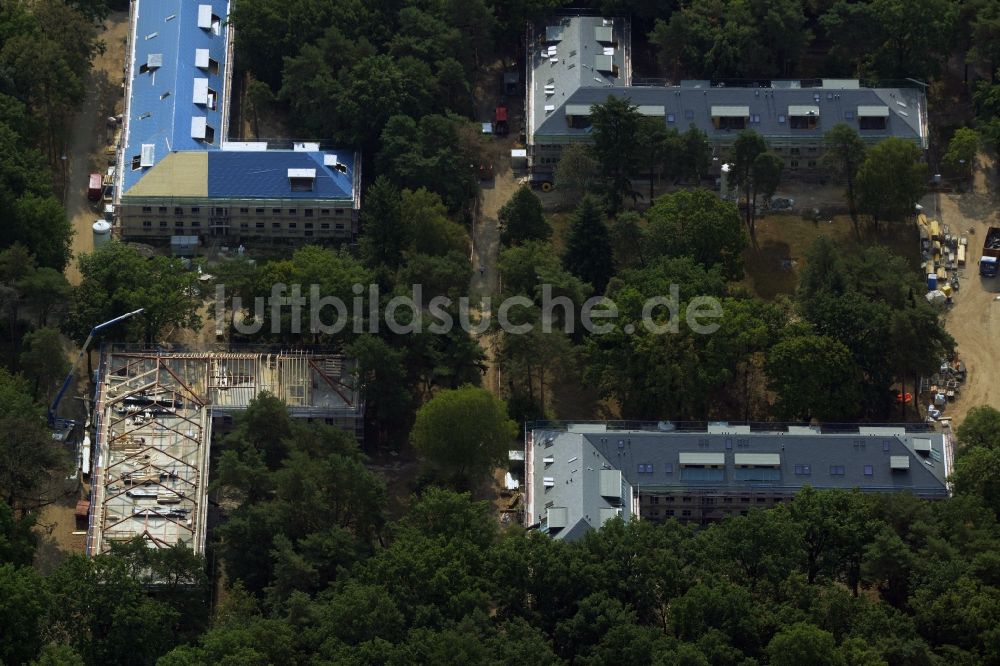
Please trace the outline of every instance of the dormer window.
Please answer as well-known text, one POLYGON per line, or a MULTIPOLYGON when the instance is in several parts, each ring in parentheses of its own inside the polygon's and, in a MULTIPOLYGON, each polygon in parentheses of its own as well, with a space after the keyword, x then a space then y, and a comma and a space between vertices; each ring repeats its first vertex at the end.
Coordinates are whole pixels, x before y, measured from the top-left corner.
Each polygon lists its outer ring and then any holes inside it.
POLYGON ((889 111, 888 106, 859 106, 857 110, 858 123, 861 130, 886 130, 888 121, 889 111))
POLYGON ((207 124, 207 118, 203 116, 196 116, 191 119, 191 137, 209 144, 213 144, 215 136, 215 129, 207 124))
POLYGON ((204 70, 213 75, 217 75, 220 71, 219 62, 211 57, 209 49, 196 49, 195 65, 199 69, 204 70))
POLYGON ((788 113, 789 125, 791 129, 808 130, 816 129, 819 125, 819 107, 815 105, 803 105, 799 106, 788 106, 788 113))
POLYGON ((217 92, 209 87, 207 78, 195 78, 193 82, 193 103, 197 105, 203 105, 213 110, 217 108, 217 92))
POLYGON ((714 128, 720 130, 741 130, 746 128, 750 117, 749 106, 711 106, 711 116, 714 128))
POLYGON ((201 4, 198 9, 198 27, 206 30, 210 30, 213 34, 220 35, 221 23, 221 19, 218 15, 214 14, 213 9, 211 5, 201 4))
POLYGON ((294 192, 311 192, 314 188, 316 173, 316 169, 288 169, 287 173, 291 191, 294 192))

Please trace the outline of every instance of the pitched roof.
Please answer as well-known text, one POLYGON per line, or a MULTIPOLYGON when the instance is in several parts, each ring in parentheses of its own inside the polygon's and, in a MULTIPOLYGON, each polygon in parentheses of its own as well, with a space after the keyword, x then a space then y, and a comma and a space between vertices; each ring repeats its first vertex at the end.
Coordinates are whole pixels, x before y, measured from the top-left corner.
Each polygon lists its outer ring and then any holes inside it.
POLYGON ((683 81, 677 86, 633 86, 628 23, 624 18, 606 19, 587 16, 569 16, 548 20, 548 27, 559 27, 558 32, 537 26, 530 34, 529 91, 527 102, 527 136, 529 144, 588 140, 591 129, 569 127, 566 115, 581 115, 580 109, 605 102, 609 95, 626 98, 650 115, 662 115, 667 126, 684 131, 692 123, 716 142, 727 142, 739 132, 716 129, 712 121, 712 107, 737 108, 752 121, 747 125, 769 139, 814 139, 840 121, 859 129, 858 113, 872 114, 874 109, 890 118, 885 130, 860 130, 864 137, 873 140, 894 136, 909 139, 926 146, 927 136, 926 101, 922 92, 914 89, 861 88, 857 80, 824 79, 815 87, 805 87, 801 81, 770 81, 770 88, 713 87, 710 81, 683 81), (791 130, 787 118, 805 109, 818 112, 819 121, 815 128, 791 130), (607 48, 618 75, 595 70, 595 57, 604 61, 607 48), (597 34, 607 28, 611 28, 614 44, 598 41, 597 34))
POLYGON ((212 151, 208 157, 208 193, 210 197, 245 199, 312 199, 351 200, 353 196, 353 180, 355 168, 355 154, 347 151, 339 153, 316 151, 271 150, 267 151, 223 151, 212 151), (312 190, 296 191, 289 186, 289 170, 297 169, 313 170, 315 177, 312 190), (340 160, 343 171, 324 163, 327 155, 335 155, 340 160))
POLYGON ((130 48, 129 77, 122 188, 126 192, 148 173, 150 168, 173 151, 202 150, 209 146, 191 136, 192 120, 198 118, 216 131, 216 148, 221 141, 225 124, 222 97, 228 93, 225 77, 229 30, 227 21, 228 0, 136 0, 133 7, 133 26, 130 48), (140 155, 143 145, 153 145, 153 165, 135 170, 131 168, 132 156, 140 155), (195 102, 196 90, 206 95, 209 88, 215 93, 214 108, 209 104, 195 102), (207 28, 199 28, 199 15, 206 12, 220 20, 207 28), (218 71, 209 72, 203 51, 219 64, 218 71), (205 69, 195 66, 199 50, 205 69))
POLYGON ((171 153, 147 170, 147 174, 128 191, 129 197, 211 198, 237 200, 317 200, 350 202, 354 197, 355 175, 360 166, 360 157, 351 151, 291 150, 269 150, 264 147, 251 150, 244 149, 205 151, 188 151, 171 153), (293 187, 292 180, 299 177, 307 179, 309 188, 299 189, 293 187))
MULTIPOLYGON (((853 489, 875 492, 909 491, 924 497, 947 497, 944 438, 940 433, 906 433, 902 428, 862 429, 852 433, 829 434, 803 430, 767 433, 729 433, 622 431, 586 432, 534 430, 530 440, 532 464, 527 468, 526 486, 530 486, 527 523, 533 524, 544 520, 546 504, 568 508, 568 526, 583 520, 593 528, 600 527, 601 509, 622 506, 624 518, 629 519, 632 488, 641 493, 692 490, 795 493, 803 487, 853 489), (622 473, 623 496, 618 500, 601 497, 599 478, 601 469, 619 469, 622 473), (552 479, 547 489, 542 477, 552 479), (721 462, 721 469, 706 469, 721 462)), ((552 534, 557 538, 566 538, 571 530, 563 529, 552 534)))

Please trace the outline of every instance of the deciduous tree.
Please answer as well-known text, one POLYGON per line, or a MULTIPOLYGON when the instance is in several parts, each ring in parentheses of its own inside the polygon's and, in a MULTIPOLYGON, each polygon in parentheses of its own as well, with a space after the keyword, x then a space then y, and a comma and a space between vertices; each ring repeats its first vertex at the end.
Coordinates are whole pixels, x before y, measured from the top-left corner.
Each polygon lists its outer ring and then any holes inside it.
POLYGON ((860 229, 858 217, 856 187, 856 175, 865 157, 866 147, 857 130, 845 123, 839 123, 824 134, 825 152, 823 156, 823 164, 845 181, 848 206, 854 227, 856 236, 860 239, 860 229))
POLYGON ((471 386, 466 386, 458 389, 441 391, 419 409, 411 435, 411 440, 415 448, 430 466, 451 482, 462 485, 471 484, 486 476, 492 468, 505 460, 507 451, 517 435, 517 425, 507 417, 506 406, 486 390, 471 386))

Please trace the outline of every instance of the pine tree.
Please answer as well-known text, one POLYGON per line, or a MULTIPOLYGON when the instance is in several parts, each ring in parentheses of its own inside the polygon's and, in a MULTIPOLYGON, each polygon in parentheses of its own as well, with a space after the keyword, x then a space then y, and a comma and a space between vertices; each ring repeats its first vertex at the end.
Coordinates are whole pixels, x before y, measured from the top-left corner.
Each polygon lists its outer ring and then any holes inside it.
POLYGON ((594 199, 588 196, 582 200, 573 217, 563 259, 563 264, 567 270, 586 282, 590 283, 596 293, 603 293, 614 272, 611 244, 608 229, 603 216, 594 199))
POLYGON ((504 245, 509 246, 520 245, 531 240, 546 240, 552 235, 552 229, 545 219, 541 202, 528 186, 521 186, 500 210, 498 215, 501 231, 501 240, 504 245))

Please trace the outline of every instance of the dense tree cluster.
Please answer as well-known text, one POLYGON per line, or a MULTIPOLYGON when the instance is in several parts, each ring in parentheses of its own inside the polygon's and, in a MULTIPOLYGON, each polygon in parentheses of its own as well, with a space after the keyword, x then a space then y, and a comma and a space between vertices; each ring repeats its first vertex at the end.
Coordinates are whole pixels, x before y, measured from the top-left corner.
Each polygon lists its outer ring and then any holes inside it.
POLYGON ((1000 582, 996 574, 1000 536, 994 487, 986 484, 979 451, 996 452, 1000 411, 977 409, 959 430, 961 479, 954 498, 931 502, 904 495, 804 488, 792 501, 698 529, 674 521, 612 521, 573 544, 514 528, 499 529, 487 503, 433 487, 426 489, 400 519, 383 527, 384 486, 368 473, 350 466, 359 454, 348 441, 332 442, 327 431, 293 424, 269 398, 262 399, 230 435, 221 487, 241 513, 282 516, 271 532, 228 529, 219 537, 224 551, 246 551, 232 560, 263 559, 249 570, 227 565, 229 582, 209 620, 203 564, 184 549, 151 550, 137 542, 92 559, 72 558, 44 578, 27 566, 35 543, 32 533, 0 504, 0 615, 4 620, 3 661, 72 664, 128 663, 174 665, 249 663, 481 664, 530 663, 770 664, 775 665, 978 664, 996 661, 1000 582), (250 477, 265 480, 266 492, 251 493, 250 477))
POLYGON ((657 46, 663 70, 674 78, 741 79, 761 80, 773 77, 848 76, 889 79, 918 78, 926 80, 940 73, 942 62, 960 40, 969 40, 963 33, 971 20, 975 27, 968 49, 979 61, 990 64, 996 55, 990 18, 979 18, 980 10, 995 18, 986 1, 974 0, 958 3, 941 0, 869 0, 861 3, 844 0, 782 0, 768 3, 686 0, 673 11, 659 15, 649 39, 657 46))

